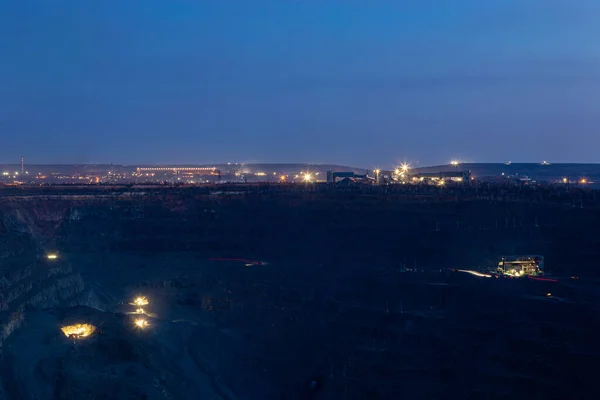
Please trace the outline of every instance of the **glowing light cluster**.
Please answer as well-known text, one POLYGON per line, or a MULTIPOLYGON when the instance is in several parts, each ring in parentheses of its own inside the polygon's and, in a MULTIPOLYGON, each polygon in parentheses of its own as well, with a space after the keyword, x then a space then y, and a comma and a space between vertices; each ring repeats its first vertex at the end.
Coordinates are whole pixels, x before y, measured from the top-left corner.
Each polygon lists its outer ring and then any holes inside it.
POLYGON ((149 303, 146 297, 138 297, 134 300, 133 305, 140 307, 150 304, 149 303))
POLYGON ((50 260, 54 260, 58 258, 58 255, 54 253, 51 253, 46 255, 46 258, 50 260))
MULTIPOLYGON (((136 310, 132 314, 144 315, 148 315, 143 307, 149 304, 148 299, 144 296, 140 296, 135 298, 133 302, 129 304, 136 306, 136 310)), ((142 317, 140 317, 133 320, 135 327, 139 329, 144 329, 150 326, 150 325, 147 319, 142 317)))
POLYGON ((142 318, 139 318, 135 320, 135 326, 142 329, 148 327, 149 325, 148 321, 147 320, 142 318))

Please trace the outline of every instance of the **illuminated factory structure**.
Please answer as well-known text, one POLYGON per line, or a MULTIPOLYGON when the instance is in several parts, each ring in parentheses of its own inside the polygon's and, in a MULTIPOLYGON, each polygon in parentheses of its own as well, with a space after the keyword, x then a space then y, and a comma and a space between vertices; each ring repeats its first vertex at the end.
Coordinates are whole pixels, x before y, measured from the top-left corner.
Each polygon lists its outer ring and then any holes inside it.
POLYGON ((176 173, 174 174, 183 173, 189 173, 201 175, 216 175, 220 173, 220 170, 215 167, 139 167, 136 169, 138 174, 145 173, 157 173, 155 172, 164 173, 176 173))
POLYGON ((327 174, 327 182, 330 183, 336 183, 338 179, 367 179, 367 175, 365 174, 363 175, 357 174, 354 172, 340 172, 328 171, 327 174))
POLYGON ((221 178, 221 170, 215 167, 189 167, 171 166, 173 167, 165 166, 158 166, 154 167, 137 167, 136 170, 138 176, 153 176, 157 175, 176 176, 182 178, 191 178, 199 176, 203 176, 205 177, 209 176, 216 177, 219 181, 221 178))
POLYGON ((498 274, 518 277, 523 276, 537 276, 544 275, 544 257, 540 255, 524 255, 522 256, 503 256, 499 257, 497 272, 498 274))
POLYGON ((459 182, 467 182, 471 180, 471 171, 442 171, 440 172, 427 172, 411 174, 410 176, 412 180, 421 180, 419 181, 428 180, 449 180, 459 182))
POLYGON ((341 172, 327 171, 327 183, 337 183, 339 180, 344 181, 348 180, 374 183, 378 185, 393 183, 424 183, 441 185, 448 181, 455 182, 468 182, 472 179, 471 172, 467 170, 457 170, 433 172, 411 172, 409 166, 405 164, 394 171, 390 171, 378 169, 373 170, 371 174, 360 175, 353 172, 341 172))

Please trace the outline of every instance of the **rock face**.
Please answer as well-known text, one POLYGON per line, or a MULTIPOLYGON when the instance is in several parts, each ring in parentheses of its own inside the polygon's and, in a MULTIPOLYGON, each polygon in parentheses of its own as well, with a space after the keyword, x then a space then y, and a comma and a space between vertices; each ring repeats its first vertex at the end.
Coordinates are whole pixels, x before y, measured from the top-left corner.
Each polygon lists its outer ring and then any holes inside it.
MULTIPOLYGON (((403 266, 426 270, 492 266, 501 254, 544 254, 548 271, 558 275, 598 276, 600 209, 530 201, 504 201, 490 198, 461 201, 452 198, 421 200, 344 193, 205 193, 184 189, 90 196, 62 194, 55 197, 29 197, 0 200, 0 347, 27 321, 28 310, 83 305, 98 308, 124 300, 111 298, 117 292, 153 291, 154 297, 164 296, 163 309, 156 312, 166 319, 170 309, 208 317, 205 326, 195 321, 186 333, 181 359, 213 378, 210 385, 224 398, 279 398, 294 399, 309 398, 313 376, 323 377, 321 399, 387 398, 399 388, 390 383, 399 379, 412 383, 441 382, 444 390, 460 390, 461 383, 459 354, 477 365, 476 354, 487 354, 497 365, 515 363, 503 352, 486 351, 486 340, 494 340, 527 351, 538 344, 518 341, 544 328, 546 342, 563 340, 564 351, 577 352, 577 346, 558 337, 559 327, 553 326, 533 307, 533 322, 494 308, 497 320, 492 320, 487 301, 514 305, 491 287, 455 289, 464 282, 443 281, 446 286, 405 283, 397 271, 403 266), (267 261, 266 268, 246 267, 227 261, 223 264, 210 259, 245 259, 267 261), (48 261, 44 254, 55 250, 66 257, 48 261), (536 327, 511 331, 513 325, 535 323, 536 327), (428 376, 428 365, 438 365, 434 377, 428 376), (152 262, 162 263, 159 271, 149 272, 152 262), (474 326, 473 320, 484 321, 482 326, 474 326)), ((443 398, 443 390, 430 388, 421 394, 409 384, 400 391, 408 398, 443 398)), ((569 310, 559 310, 566 324, 577 324, 569 310)), ((573 327, 574 335, 585 343, 586 335, 573 327)), ((504 370, 487 384, 497 385, 504 370)), ((553 379, 560 381, 561 374, 553 370, 553 379)))
POLYGON ((74 270, 69 263, 62 260, 46 260, 45 255, 45 247, 53 241, 52 233, 63 220, 61 210, 45 210, 34 201, 16 202, 5 201, 1 203, 0 216, 0 350, 3 342, 22 324, 26 308, 43 308, 55 306, 67 301, 73 301, 84 288, 84 283, 80 274, 74 270))

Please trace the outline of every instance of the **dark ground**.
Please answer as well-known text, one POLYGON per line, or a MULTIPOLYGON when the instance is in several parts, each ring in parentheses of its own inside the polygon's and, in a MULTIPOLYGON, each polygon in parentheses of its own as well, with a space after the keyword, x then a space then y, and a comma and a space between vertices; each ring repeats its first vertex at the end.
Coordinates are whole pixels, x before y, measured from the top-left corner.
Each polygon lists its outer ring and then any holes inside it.
MULTIPOLYGON (((173 398, 199 398, 197 393, 234 399, 441 399, 452 398, 511 399, 595 399, 600 395, 595 383, 594 367, 600 360, 597 271, 600 214, 590 194, 584 208, 574 206, 563 192, 506 199, 512 194, 482 196, 465 202, 452 196, 407 199, 376 193, 292 193, 213 196, 183 190, 136 197, 33 199, 5 203, 3 243, 60 250, 60 263, 80 273, 85 285, 86 304, 103 310, 72 308, 64 301, 28 312, 25 325, 3 343, 2 376, 12 376, 3 392, 14 398, 40 393, 54 393, 40 398, 86 398, 161 398, 166 392, 173 398), (493 265, 500 254, 545 254, 548 271, 560 276, 580 275, 580 280, 562 279, 557 282, 481 278, 445 270, 449 268, 475 269, 493 265), (103 335, 79 344, 77 353, 55 334, 61 321, 69 318, 91 319, 106 327, 103 335), (150 297, 153 328, 140 338, 132 328, 127 302, 140 293, 150 297), (100 348, 128 348, 129 359, 109 352, 98 365, 100 348), (213 258, 242 258, 267 262, 246 267, 244 262, 209 260, 213 258), (40 340, 37 356, 21 357, 40 340), (310 393, 311 379, 323 385, 318 393, 310 393), (415 267, 424 272, 400 272, 402 266, 415 267), (45 341, 31 337, 50 335, 45 341), (55 363, 69 367, 48 368, 55 363)), ((18 270, 18 254, 7 253, 2 262, 18 270)))

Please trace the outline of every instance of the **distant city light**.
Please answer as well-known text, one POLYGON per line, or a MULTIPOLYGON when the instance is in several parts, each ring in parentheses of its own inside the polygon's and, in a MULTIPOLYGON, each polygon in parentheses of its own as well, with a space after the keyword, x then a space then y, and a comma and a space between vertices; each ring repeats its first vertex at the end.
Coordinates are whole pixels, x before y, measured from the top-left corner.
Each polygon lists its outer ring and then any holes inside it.
POLYGON ((457 160, 452 160, 451 163, 452 166, 457 166, 459 165, 459 161, 457 160))
POLYGON ((587 183, 587 179, 585 178, 581 178, 580 182, 581 184, 585 184, 587 183))
POLYGON ((563 184, 564 183, 568 183, 568 179, 566 177, 562 179, 563 184))
POLYGON ((306 183, 307 182, 311 182, 312 180, 312 175, 308 172, 303 175, 303 178, 306 183))
POLYGON ((54 260, 58 258, 58 255, 54 253, 51 253, 46 255, 46 258, 50 260, 54 260))

